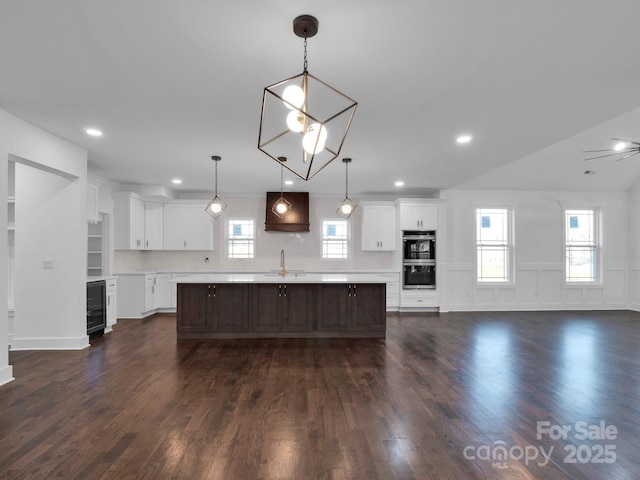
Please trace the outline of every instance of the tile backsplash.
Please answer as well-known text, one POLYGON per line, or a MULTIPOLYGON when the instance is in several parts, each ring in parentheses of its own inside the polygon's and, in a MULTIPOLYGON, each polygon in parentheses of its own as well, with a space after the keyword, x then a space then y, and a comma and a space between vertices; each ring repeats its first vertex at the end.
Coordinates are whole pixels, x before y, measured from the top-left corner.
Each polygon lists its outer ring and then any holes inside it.
MULTIPOLYGON (((350 240, 349 259, 322 259, 321 224, 322 220, 339 218, 336 214, 336 210, 343 198, 310 198, 310 232, 298 233, 264 232, 265 210, 265 198, 232 198, 225 199, 228 203, 227 211, 214 222, 214 251, 150 251, 118 250, 114 251, 113 272, 118 273, 138 271, 263 271, 280 269, 280 250, 284 249, 286 257, 286 268, 290 270, 325 271, 383 271, 395 269, 392 252, 374 252, 361 250, 361 209, 357 209, 349 220, 350 240), (229 219, 255 219, 256 230, 255 259, 227 259, 226 234, 229 219)), ((206 204, 208 200, 203 200, 203 209, 206 204)))

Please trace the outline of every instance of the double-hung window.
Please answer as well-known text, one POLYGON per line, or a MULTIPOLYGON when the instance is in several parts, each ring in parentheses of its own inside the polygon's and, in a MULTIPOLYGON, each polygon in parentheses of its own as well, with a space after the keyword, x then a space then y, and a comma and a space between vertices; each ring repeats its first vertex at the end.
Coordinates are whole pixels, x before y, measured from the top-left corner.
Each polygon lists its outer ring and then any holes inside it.
POLYGON ((329 259, 344 259, 348 258, 349 243, 348 240, 348 224, 346 220, 324 220, 322 223, 322 258, 329 259))
POLYGON ((255 241, 254 226, 254 219, 241 220, 235 219, 237 220, 229 220, 228 229, 228 258, 243 259, 254 258, 255 241))
POLYGON ((511 208, 478 208, 476 212, 476 246, 477 268, 476 278, 478 283, 506 283, 512 281, 512 254, 513 246, 511 228, 511 208))
POLYGON ((599 211, 595 209, 566 209, 565 214, 565 276, 566 282, 597 282, 599 278, 598 264, 599 254, 599 211))

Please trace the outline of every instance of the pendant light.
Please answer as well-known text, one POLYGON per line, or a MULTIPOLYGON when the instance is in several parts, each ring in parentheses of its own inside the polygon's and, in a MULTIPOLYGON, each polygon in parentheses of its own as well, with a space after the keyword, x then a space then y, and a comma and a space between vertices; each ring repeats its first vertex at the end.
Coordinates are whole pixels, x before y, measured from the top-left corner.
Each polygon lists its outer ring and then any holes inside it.
POLYGON ((217 170, 218 164, 221 160, 221 156, 213 156, 210 158, 214 161, 215 167, 215 183, 214 198, 210 201, 205 209, 206 212, 214 218, 218 217, 222 214, 228 204, 218 197, 217 193, 218 189, 218 179, 217 170))
POLYGON ((345 181, 345 198, 342 202, 338 208, 337 213, 340 217, 347 219, 352 215, 358 204, 353 200, 349 198, 348 193, 348 167, 352 160, 351 158, 343 158, 342 161, 345 165, 346 172, 345 181))
POLYGON ((281 166, 281 194, 277 201, 273 204, 272 208, 272 212, 281 219, 291 210, 292 204, 284 198, 283 192, 284 176, 284 166, 287 159, 286 157, 279 157, 277 159, 281 166))
POLYGON ((293 22, 293 31, 299 37, 304 39, 304 50, 303 73, 265 87, 263 95, 258 144, 258 149, 277 161, 279 157, 285 155, 289 160, 285 167, 304 180, 310 179, 338 156, 344 142, 358 103, 308 72, 307 51, 307 39, 317 35, 319 22, 312 15, 300 15, 293 22))

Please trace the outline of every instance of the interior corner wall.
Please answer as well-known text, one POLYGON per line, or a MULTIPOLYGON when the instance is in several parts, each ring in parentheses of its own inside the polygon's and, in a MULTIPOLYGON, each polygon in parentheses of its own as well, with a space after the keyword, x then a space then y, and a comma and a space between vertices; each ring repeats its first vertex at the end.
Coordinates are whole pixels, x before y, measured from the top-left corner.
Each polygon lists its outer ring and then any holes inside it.
POLYGON ((629 214, 628 195, 624 192, 569 192, 449 190, 440 193, 446 203, 447 247, 440 264, 442 283, 441 311, 550 310, 627 309, 630 289, 629 246, 629 214), (603 239, 601 255, 602 283, 590 285, 569 285, 564 282, 563 212, 564 208, 601 208, 603 213, 603 239), (482 285, 475 282, 475 208, 490 208, 511 207, 514 215, 514 236, 513 283, 482 285))
MULTIPOLYGON (((16 224, 16 257, 32 251, 35 256, 33 262, 24 262, 16 258, 15 308, 13 349, 78 349, 88 347, 86 332, 86 205, 87 151, 0 109, 0 198, 7 199, 7 171, 9 158, 21 165, 20 170, 27 168, 38 172, 40 184, 53 198, 48 198, 27 215, 35 215, 22 234, 16 224), (44 271, 42 261, 46 257, 54 260, 54 269, 44 271)), ((5 275, 0 275, 0 385, 12 379, 12 368, 9 364, 7 349, 1 345, 8 345, 7 282, 5 275)), ((7 272, 8 238, 5 234, 0 237, 0 271, 7 272)), ((7 214, 5 205, 0 214, 0 231, 7 232, 7 214)), ((27 185, 19 191, 33 194, 37 187, 27 185)), ((21 215, 20 199, 16 197, 16 215, 21 215)), ((26 205, 30 202, 22 198, 26 205)))
POLYGON ((640 209, 640 180, 627 192, 629 207, 628 213, 629 235, 629 304, 629 308, 636 311, 640 311, 640 217, 636 214, 640 209))

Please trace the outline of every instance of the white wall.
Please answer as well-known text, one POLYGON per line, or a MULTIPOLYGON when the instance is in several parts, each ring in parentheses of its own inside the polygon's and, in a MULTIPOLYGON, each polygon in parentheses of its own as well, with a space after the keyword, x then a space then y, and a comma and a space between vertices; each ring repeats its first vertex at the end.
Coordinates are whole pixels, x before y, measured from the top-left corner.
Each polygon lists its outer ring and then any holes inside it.
POLYGON ((16 168, 16 186, 15 311, 12 349, 76 349, 88 346, 86 334, 86 304, 79 301, 83 296, 79 288, 85 286, 86 258, 86 241, 79 243, 78 238, 86 238, 86 223, 79 223, 78 219, 85 213, 76 199, 85 192, 86 186, 73 178, 66 178, 31 166, 17 163, 16 168), (43 269, 45 260, 53 262, 53 269, 43 269))
MULTIPOLYGON (((22 256, 21 252, 38 252, 37 261, 32 262, 16 259, 16 298, 14 327, 19 333, 14 335, 13 348, 83 348, 89 345, 86 330, 86 199, 87 151, 54 135, 0 110, 0 198, 7 198, 7 166, 10 158, 23 166, 27 165, 33 170, 41 170, 37 185, 25 185, 20 189, 22 198, 16 198, 16 210, 21 209, 20 202, 29 203, 32 194, 38 199, 39 186, 55 196, 51 203, 43 202, 27 214, 41 221, 41 228, 36 232, 36 225, 29 225, 30 220, 26 220, 24 233, 16 224, 16 256, 22 256), (54 271, 43 272, 42 258, 54 258, 54 271), (64 299, 66 306, 60 309, 59 299, 64 299), (55 231, 63 228, 67 231, 59 234, 55 231), (25 298, 29 298, 27 307, 25 298)), ((7 280, 5 275, 0 275, 0 345, 8 345, 7 292, 7 280)), ((0 384, 12 380, 12 371, 5 348, 0 350, 0 384)), ((3 233, 0 237, 0 271, 6 272, 7 250, 7 238, 3 233)), ((6 207, 0 210, 0 231, 6 231, 7 224, 6 207)))
POLYGON ((444 258, 440 257, 441 310, 545 310, 574 309, 612 309, 627 308, 627 294, 629 287, 628 209, 626 193, 574 192, 480 191, 475 190, 446 190, 441 195, 446 203, 446 249, 440 251, 444 258), (493 286, 478 286, 475 281, 475 209, 480 207, 512 207, 514 211, 515 233, 515 282, 509 285, 493 286), (564 281, 563 220, 563 208, 602 208, 603 218, 602 284, 590 286, 567 286, 564 281))

